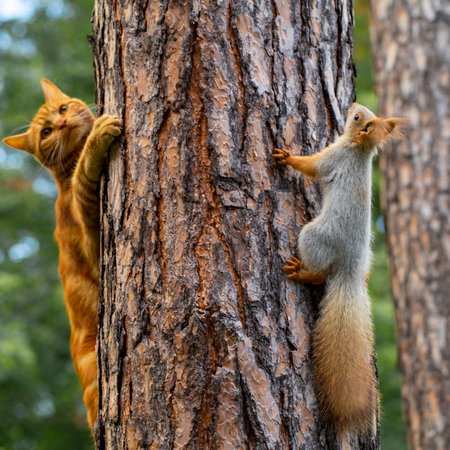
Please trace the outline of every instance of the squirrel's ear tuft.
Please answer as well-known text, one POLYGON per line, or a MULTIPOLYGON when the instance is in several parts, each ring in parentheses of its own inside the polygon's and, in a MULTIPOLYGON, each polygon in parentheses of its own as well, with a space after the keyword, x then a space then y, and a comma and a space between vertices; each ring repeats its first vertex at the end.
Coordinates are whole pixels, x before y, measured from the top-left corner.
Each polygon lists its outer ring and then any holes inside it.
POLYGON ((7 137, 1 141, 5 144, 16 149, 20 150, 25 151, 32 154, 34 153, 33 148, 30 141, 30 136, 29 132, 7 137))
POLYGON ((388 133, 388 139, 392 139, 397 140, 403 138, 408 123, 407 119, 396 117, 392 117, 390 118, 384 119, 384 124, 388 133))

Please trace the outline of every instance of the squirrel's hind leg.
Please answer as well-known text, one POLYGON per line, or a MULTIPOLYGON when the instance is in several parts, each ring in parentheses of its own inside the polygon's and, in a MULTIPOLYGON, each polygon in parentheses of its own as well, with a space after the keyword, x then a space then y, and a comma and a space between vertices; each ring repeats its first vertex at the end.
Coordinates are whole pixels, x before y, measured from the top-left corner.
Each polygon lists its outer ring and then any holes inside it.
POLYGON ((309 270, 306 269, 301 261, 295 257, 291 257, 286 263, 283 267, 283 269, 289 279, 298 281, 305 284, 312 284, 319 285, 325 283, 327 277, 326 273, 309 270))

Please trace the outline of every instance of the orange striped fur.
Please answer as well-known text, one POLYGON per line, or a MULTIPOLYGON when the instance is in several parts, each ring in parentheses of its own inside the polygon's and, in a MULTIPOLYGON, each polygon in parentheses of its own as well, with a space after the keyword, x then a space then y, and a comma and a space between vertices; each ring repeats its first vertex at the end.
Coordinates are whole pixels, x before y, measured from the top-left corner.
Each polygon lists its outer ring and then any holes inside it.
POLYGON ((38 111, 26 133, 5 138, 3 142, 12 147, 30 153, 53 174, 59 193, 56 203, 56 224, 55 237, 59 246, 59 270, 64 290, 64 297, 71 328, 70 346, 75 368, 83 387, 83 397, 87 410, 89 424, 92 427, 96 418, 98 405, 96 348, 99 263, 99 208, 98 185, 104 157, 115 138, 121 133, 121 123, 118 118, 104 115, 96 120, 86 104, 77 99, 68 97, 49 81, 42 78, 41 84, 46 102, 38 111))

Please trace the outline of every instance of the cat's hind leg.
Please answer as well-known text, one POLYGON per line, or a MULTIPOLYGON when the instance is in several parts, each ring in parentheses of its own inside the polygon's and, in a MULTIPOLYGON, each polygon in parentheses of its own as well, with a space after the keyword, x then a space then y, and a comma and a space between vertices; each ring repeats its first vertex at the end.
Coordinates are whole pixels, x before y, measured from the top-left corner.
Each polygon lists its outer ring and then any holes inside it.
POLYGON ((97 326, 93 325, 88 329, 72 327, 71 336, 71 350, 75 368, 81 382, 83 393, 83 400, 86 407, 89 425, 92 428, 96 419, 98 411, 98 388, 97 373, 96 344, 97 326))

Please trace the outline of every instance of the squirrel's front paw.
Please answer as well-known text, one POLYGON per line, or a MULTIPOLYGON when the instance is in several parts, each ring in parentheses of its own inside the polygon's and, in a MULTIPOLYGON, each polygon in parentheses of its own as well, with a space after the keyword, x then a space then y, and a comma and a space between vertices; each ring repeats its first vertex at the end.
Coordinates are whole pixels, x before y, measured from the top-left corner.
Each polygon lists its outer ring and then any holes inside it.
POLYGON ((279 164, 287 164, 287 160, 291 155, 289 151, 284 149, 275 148, 273 151, 273 156, 279 164))
POLYGON ((296 278, 298 273, 303 269, 304 269, 304 265, 300 260, 295 257, 291 257, 286 263, 283 267, 283 269, 285 272, 288 278, 292 279, 296 278))
POLYGON ((94 141, 97 145, 105 148, 105 151, 111 145, 114 139, 122 133, 122 121, 118 117, 110 115, 104 115, 95 120, 91 136, 94 141))

